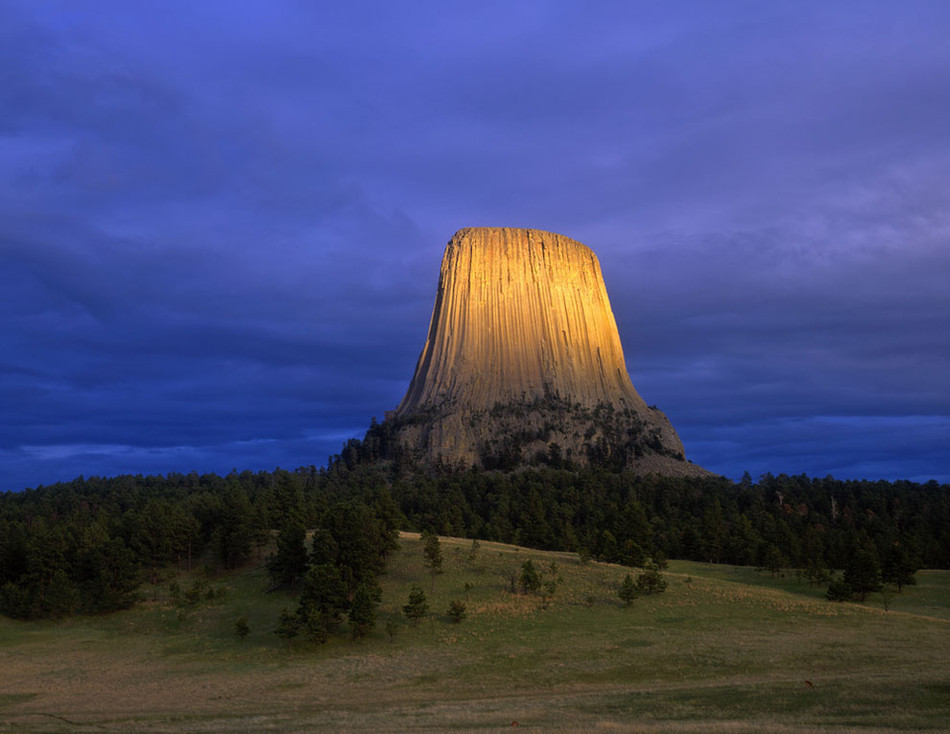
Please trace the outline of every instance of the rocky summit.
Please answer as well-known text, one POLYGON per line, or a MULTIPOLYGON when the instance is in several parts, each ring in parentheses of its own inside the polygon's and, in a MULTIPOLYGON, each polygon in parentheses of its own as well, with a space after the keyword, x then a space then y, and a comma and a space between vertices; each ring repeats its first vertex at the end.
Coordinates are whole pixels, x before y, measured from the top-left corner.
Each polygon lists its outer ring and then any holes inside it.
POLYGON ((429 332, 408 391, 398 408, 387 416, 381 436, 417 460, 458 466, 508 470, 535 463, 560 466, 589 465, 675 475, 706 473, 685 460, 683 446, 664 413, 644 403, 631 382, 598 260, 590 248, 562 235, 531 229, 501 228, 468 228, 457 231, 446 247, 429 332))

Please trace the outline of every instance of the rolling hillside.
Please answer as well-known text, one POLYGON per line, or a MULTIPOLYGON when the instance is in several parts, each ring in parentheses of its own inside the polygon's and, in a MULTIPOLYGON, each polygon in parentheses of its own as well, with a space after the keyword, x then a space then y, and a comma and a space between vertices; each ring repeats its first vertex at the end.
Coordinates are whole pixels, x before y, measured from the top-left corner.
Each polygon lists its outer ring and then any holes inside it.
POLYGON ((873 594, 864 605, 825 602, 822 587, 748 568, 674 561, 665 572, 667 592, 639 598, 625 608, 617 593, 624 575, 639 571, 611 564, 582 563, 575 554, 537 551, 488 542, 441 538, 444 572, 433 579, 425 568, 419 536, 404 533, 382 580, 383 598, 375 628, 363 642, 351 641, 344 625, 321 647, 296 638, 291 651, 274 633, 281 608, 297 605, 287 592, 266 593, 266 572, 261 564, 214 577, 172 573, 143 591, 147 600, 134 609, 100 617, 73 618, 57 623, 0 621, 0 731, 237 731, 471 729, 523 726, 562 731, 616 726, 643 731, 940 730, 950 718, 950 571, 920 571, 917 584, 887 601, 873 594), (528 559, 556 588, 552 595, 510 593, 511 579, 528 559), (417 624, 410 624, 401 611, 414 584, 425 590, 431 613, 417 624), (453 599, 466 603, 467 618, 456 625, 445 612, 453 599), (233 633, 236 619, 245 615, 251 633, 242 641, 233 633), (183 592, 176 605, 169 586, 174 581, 183 592), (199 600, 183 601, 196 580, 199 600))

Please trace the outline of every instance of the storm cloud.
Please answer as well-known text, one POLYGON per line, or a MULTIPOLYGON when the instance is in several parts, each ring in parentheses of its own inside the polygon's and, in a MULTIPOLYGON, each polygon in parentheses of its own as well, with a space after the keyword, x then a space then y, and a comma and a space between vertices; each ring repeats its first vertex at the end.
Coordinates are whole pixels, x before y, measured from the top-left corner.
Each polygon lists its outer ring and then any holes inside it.
POLYGON ((667 412, 694 462, 731 477, 763 472, 950 481, 950 137, 950 6, 940 0, 893 3, 756 2, 391 4, 235 3, 8 2, 0 13, 0 491, 93 474, 217 471, 317 465, 401 400, 426 335, 444 243, 462 226, 525 226, 560 232, 592 247, 601 261, 634 384, 646 400, 667 412))

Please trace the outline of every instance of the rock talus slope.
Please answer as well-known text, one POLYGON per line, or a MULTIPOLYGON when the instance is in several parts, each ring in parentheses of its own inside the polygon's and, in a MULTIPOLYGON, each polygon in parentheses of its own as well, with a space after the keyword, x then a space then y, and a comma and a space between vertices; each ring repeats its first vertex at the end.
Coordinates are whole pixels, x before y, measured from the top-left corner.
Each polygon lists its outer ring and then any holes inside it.
POLYGON ((679 474, 703 471, 683 460, 683 447, 665 415, 645 404, 631 383, 598 260, 588 247, 562 235, 531 229, 499 228, 468 228, 458 231, 446 246, 429 332, 408 391, 396 411, 388 417, 400 442, 425 459, 502 468, 537 462, 605 463, 648 471, 679 474))

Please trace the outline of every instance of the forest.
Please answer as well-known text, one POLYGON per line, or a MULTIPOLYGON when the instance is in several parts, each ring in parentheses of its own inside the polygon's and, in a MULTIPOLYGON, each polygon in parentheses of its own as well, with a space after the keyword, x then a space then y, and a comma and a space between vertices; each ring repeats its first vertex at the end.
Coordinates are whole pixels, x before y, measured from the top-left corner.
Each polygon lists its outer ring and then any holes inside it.
POLYGON ((757 479, 643 477, 602 468, 540 466, 509 472, 422 468, 397 461, 372 460, 362 442, 350 442, 325 466, 263 472, 77 478, 71 481, 0 495, 0 613, 19 619, 106 613, 136 604, 139 586, 169 568, 188 569, 199 563, 221 572, 266 556, 273 588, 286 587, 301 595, 300 618, 306 622, 308 597, 323 625, 334 627, 355 601, 371 599, 399 529, 506 542, 535 549, 576 551, 584 557, 636 567, 670 558, 760 567, 773 573, 793 572, 812 583, 829 586, 828 599, 860 598, 884 584, 911 585, 918 568, 950 568, 950 486, 933 483, 858 481, 767 474, 757 479), (333 588, 333 599, 318 589, 333 588))

